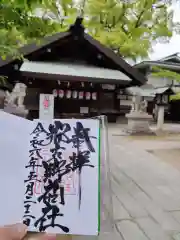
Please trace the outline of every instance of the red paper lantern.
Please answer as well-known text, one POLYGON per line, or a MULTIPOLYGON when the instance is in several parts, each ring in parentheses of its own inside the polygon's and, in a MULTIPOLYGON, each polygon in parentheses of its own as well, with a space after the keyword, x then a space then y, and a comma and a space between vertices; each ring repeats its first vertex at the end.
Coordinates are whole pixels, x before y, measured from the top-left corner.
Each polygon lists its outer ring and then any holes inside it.
POLYGON ((86 100, 90 100, 91 96, 91 93, 90 92, 86 92, 86 100))
POLYGON ((69 99, 71 98, 71 90, 67 90, 66 94, 66 98, 69 99))
POLYGON ((59 90, 59 94, 58 94, 60 98, 63 98, 64 96, 64 90, 59 90))
POLYGON ((83 99, 84 95, 84 93, 85 92, 81 91, 79 93, 79 99, 83 99))

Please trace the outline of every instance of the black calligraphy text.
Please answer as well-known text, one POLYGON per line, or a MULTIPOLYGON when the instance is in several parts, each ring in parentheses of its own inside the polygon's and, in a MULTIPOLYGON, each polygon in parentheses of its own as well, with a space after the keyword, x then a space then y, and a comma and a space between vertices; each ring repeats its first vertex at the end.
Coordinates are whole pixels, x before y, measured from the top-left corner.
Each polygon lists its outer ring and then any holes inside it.
POLYGON ((70 232, 69 227, 63 225, 55 220, 59 217, 63 217, 64 215, 61 211, 60 206, 66 205, 65 198, 63 181, 63 177, 73 172, 78 172, 79 178, 78 190, 79 202, 79 207, 80 209, 82 192, 81 185, 81 174, 84 167, 94 168, 94 165, 90 161, 91 153, 95 152, 91 139, 95 138, 94 136, 90 136, 90 129, 84 127, 80 121, 77 121, 75 126, 72 127, 69 123, 63 123, 60 121, 55 121, 46 128, 42 122, 38 122, 33 132, 32 130, 30 144, 31 148, 29 152, 29 161, 25 169, 29 169, 27 178, 25 181, 26 191, 25 189, 24 214, 24 223, 29 226, 33 222, 34 226, 41 232, 45 231, 48 227, 58 227, 65 233, 70 232), (44 192, 34 201, 33 197, 34 193, 34 185, 36 181, 43 182, 44 188, 44 192), (37 218, 31 214, 31 208, 32 204, 38 204, 38 202, 43 204, 41 209, 42 215, 38 218, 37 218), (63 159, 63 153, 68 147, 69 144, 74 149, 68 159, 63 159), (41 151, 45 148, 49 148, 49 158, 45 160, 41 151), (37 168, 42 168, 44 173, 43 178, 38 179, 37 168))

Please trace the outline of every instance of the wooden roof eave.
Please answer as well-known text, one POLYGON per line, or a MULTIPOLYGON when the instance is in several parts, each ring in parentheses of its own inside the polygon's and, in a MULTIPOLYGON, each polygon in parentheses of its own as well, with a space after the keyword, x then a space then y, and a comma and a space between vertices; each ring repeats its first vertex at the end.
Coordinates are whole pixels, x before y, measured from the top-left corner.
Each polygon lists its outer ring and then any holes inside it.
POLYGON ((126 61, 116 54, 109 48, 103 45, 98 41, 93 38, 89 35, 85 33, 84 32, 84 37, 89 43, 93 45, 101 52, 108 57, 113 60, 114 63, 118 66, 119 66, 119 70, 125 69, 124 70, 126 75, 135 81, 135 83, 133 84, 140 86, 146 83, 147 81, 146 77, 135 68, 128 64, 126 61))
MULTIPOLYGON (((37 51, 44 47, 49 47, 47 46, 55 42, 70 36, 71 34, 71 32, 67 31, 68 32, 63 32, 57 33, 51 36, 44 37, 41 41, 41 44, 33 43, 26 45, 20 48, 19 51, 20 55, 23 55, 25 57, 33 52, 37 51)), ((13 59, 12 56, 8 56, 7 55, 6 60, 3 60, 0 56, 0 67, 1 67, 10 63, 18 59, 13 59)))
POLYGON ((55 81, 61 80, 59 81, 67 81, 76 82, 80 81, 85 82, 99 83, 104 84, 111 82, 111 84, 114 84, 123 85, 123 87, 127 87, 131 85, 131 81, 121 80, 112 79, 96 78, 89 77, 75 76, 69 75, 51 74, 44 73, 32 72, 27 72, 23 71, 25 72, 21 72, 21 76, 28 77, 32 79, 32 78, 36 78, 41 79, 46 81, 50 80, 55 81))
MULTIPOLYGON (((141 73, 136 69, 130 65, 122 58, 116 54, 110 49, 107 47, 103 45, 98 41, 93 38, 89 35, 88 34, 81 31, 81 38, 85 39, 88 42, 92 45, 100 52, 113 61, 116 65, 118 70, 124 72, 127 76, 133 80, 131 85, 136 85, 140 86, 146 83, 147 80, 143 74, 141 73)), ((41 44, 39 45, 35 43, 29 44, 21 48, 20 49, 20 54, 21 54, 25 57, 36 51, 37 51, 44 47, 48 47, 51 44, 57 41, 61 40, 74 34, 75 34, 75 29, 77 29, 76 23, 72 26, 74 27, 72 32, 72 27, 66 32, 57 33, 51 36, 46 37, 43 39, 41 44)), ((0 67, 1 67, 14 61, 16 60, 11 57, 7 57, 5 61, 1 59, 0 60, 0 67)))

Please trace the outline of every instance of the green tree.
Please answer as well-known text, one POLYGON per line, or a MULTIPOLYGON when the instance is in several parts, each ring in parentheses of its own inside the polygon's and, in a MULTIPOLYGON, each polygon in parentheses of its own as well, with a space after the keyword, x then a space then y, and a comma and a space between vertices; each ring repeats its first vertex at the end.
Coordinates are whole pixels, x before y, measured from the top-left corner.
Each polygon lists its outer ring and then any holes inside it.
POLYGON ((170 2, 163 0, 125 0, 121 1, 113 0, 82 0, 78 1, 70 0, 11 0, 1 0, 0 9, 0 52, 1 56, 6 56, 8 53, 15 54, 18 47, 35 39, 39 39, 44 36, 52 34, 59 31, 65 31, 69 25, 73 23, 77 15, 81 12, 84 17, 84 24, 88 31, 92 36, 118 53, 125 57, 135 60, 140 57, 145 58, 152 49, 152 45, 155 41, 164 40, 168 40, 172 35, 173 28, 174 28, 172 20, 173 16, 173 12, 168 10, 170 2), (43 13, 41 18, 34 15, 35 9, 40 9, 43 13))
POLYGON ((57 9, 56 5, 55 5, 53 0, 43 1, 37 1, 33 0, 25 2, 25 1, 16 0, 12 1, 7 1, 3 0, 0 4, 0 54, 3 59, 9 54, 13 55, 14 57, 18 57, 18 48, 30 42, 35 40, 39 40, 46 35, 50 35, 59 31, 63 30, 59 23, 59 22, 49 19, 42 17, 37 17, 34 13, 37 8, 40 7, 53 12, 56 13, 57 9))
POLYGON ((169 70, 158 67, 153 67, 152 71, 153 69, 153 71, 152 75, 156 77, 163 78, 165 78, 177 81, 178 82, 180 82, 180 74, 174 71, 169 70))
POLYGON ((148 53, 152 50, 152 44, 157 41, 163 40, 164 41, 168 40, 172 35, 173 27, 173 11, 168 10, 171 3, 167 1, 161 0, 135 0, 130 1, 126 0, 122 1, 110 0, 88 0, 86 4, 86 8, 85 13, 87 13, 88 20, 87 21, 87 26, 92 35, 97 39, 106 45, 110 47, 115 51, 120 53, 124 57, 128 57, 135 60, 139 57, 143 58, 148 57, 148 53))

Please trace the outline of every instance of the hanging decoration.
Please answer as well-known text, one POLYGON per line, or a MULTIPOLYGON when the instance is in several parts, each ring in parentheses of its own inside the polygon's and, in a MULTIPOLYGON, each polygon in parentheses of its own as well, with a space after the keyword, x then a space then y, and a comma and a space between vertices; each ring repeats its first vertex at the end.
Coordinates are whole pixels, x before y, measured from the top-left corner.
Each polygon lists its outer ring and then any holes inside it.
POLYGON ((91 98, 91 93, 90 92, 86 92, 85 96, 86 98, 86 100, 90 100, 91 98))
POLYGON ((93 100, 97 100, 97 93, 95 92, 92 93, 92 98, 93 100))
POLYGON ((77 91, 73 91, 72 94, 72 98, 75 99, 77 98, 78 94, 78 92, 77 91))
POLYGON ((64 97, 64 90, 59 90, 59 97, 62 98, 64 97))
POLYGON ((81 91, 79 93, 79 99, 83 99, 84 95, 84 93, 85 92, 81 91))
POLYGON ((62 98, 66 97, 67 99, 74 98, 72 99, 77 99, 77 98, 81 100, 85 98, 87 100, 97 100, 97 92, 92 92, 94 93, 81 91, 72 90, 74 91, 67 89, 69 90, 65 90, 61 89, 60 90, 54 89, 52 92, 53 96, 56 97, 62 98))
POLYGON ((72 94, 71 90, 67 90, 66 93, 66 98, 69 99, 71 98, 71 92, 72 94))

